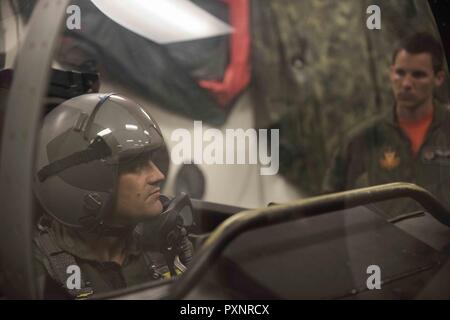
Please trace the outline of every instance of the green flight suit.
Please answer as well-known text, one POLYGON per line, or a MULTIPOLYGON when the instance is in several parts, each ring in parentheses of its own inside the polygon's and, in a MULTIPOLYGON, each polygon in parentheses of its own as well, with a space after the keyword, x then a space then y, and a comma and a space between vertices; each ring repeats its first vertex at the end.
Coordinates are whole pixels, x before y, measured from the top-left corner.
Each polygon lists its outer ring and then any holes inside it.
MULTIPOLYGON (((408 182, 416 184, 428 190, 434 195, 445 205, 450 209, 450 109, 435 101, 434 116, 423 143, 416 156, 412 153, 410 141, 399 126, 393 109, 388 113, 366 123, 352 133, 347 141, 336 153, 332 163, 328 170, 323 183, 323 192, 328 193, 394 182, 408 182)), ((381 202, 378 204, 385 213, 388 218, 420 209, 419 205, 408 199, 381 202)))
POLYGON ((56 299, 87 298, 94 294, 103 293, 144 283, 170 277, 170 273, 163 255, 158 253, 149 255, 141 249, 138 232, 134 232, 129 235, 125 248, 125 259, 121 266, 115 262, 103 262, 98 260, 90 249, 86 236, 53 220, 50 227, 45 231, 46 241, 41 240, 42 232, 35 237, 35 271, 38 281, 38 289, 42 297, 48 299, 56 299), (75 292, 67 290, 65 277, 69 277, 71 273, 64 274, 68 265, 76 264, 81 271, 82 283, 88 290, 84 288, 75 292), (53 264, 48 257, 57 257, 59 255, 65 255, 53 264), (73 262, 67 262, 67 259, 74 259, 73 262), (60 269, 59 274, 55 269, 60 269))

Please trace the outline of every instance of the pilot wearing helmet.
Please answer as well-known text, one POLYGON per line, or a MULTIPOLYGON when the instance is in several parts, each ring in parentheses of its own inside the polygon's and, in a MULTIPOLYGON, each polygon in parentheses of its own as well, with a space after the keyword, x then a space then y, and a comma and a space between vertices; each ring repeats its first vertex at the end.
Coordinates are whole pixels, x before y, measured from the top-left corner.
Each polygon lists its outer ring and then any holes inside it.
POLYGON ((164 180, 169 164, 168 153, 160 129, 152 117, 137 104, 117 94, 87 94, 66 101, 47 115, 43 123, 38 150, 35 180, 35 194, 44 213, 40 219, 34 240, 39 292, 42 298, 86 298, 96 294, 173 276, 184 271, 192 258, 193 247, 188 238, 180 216, 166 211, 172 201, 160 194, 160 183, 164 180))

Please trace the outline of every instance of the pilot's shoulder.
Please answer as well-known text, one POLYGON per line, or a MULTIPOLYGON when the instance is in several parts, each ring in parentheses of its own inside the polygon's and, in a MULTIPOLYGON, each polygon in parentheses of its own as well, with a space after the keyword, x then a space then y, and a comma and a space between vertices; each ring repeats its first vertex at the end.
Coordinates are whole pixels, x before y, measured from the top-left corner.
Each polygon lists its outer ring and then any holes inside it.
POLYGON ((449 129, 450 131, 450 103, 446 103, 438 102, 438 107, 440 107, 442 111, 442 118, 445 130, 448 132, 449 129))
POLYGON ((35 263, 41 267, 46 265, 48 262, 48 258, 45 252, 40 243, 40 234, 36 233, 33 238, 33 243, 32 248, 33 252, 33 257, 35 261, 35 263))
POLYGON ((366 143, 374 137, 380 134, 380 132, 384 121, 386 117, 385 113, 380 115, 373 116, 364 120, 357 124, 349 130, 345 141, 347 145, 352 144, 366 143))
POLYGON ((446 114, 449 115, 450 115, 450 103, 447 103, 442 105, 444 110, 445 110, 446 114))

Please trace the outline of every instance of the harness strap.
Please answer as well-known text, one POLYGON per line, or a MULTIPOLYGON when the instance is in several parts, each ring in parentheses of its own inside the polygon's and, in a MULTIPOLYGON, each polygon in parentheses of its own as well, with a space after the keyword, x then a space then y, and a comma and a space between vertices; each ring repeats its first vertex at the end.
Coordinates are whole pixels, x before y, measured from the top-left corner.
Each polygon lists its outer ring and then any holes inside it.
POLYGON ((38 237, 35 238, 35 242, 45 256, 47 263, 44 264, 50 277, 60 285, 69 295, 75 299, 85 299, 94 294, 93 288, 88 285, 88 282, 81 273, 81 285, 79 289, 75 288, 69 290, 68 283, 68 278, 72 275, 68 273, 69 267, 74 266, 78 266, 74 256, 66 252, 57 246, 51 237, 47 230, 40 233, 38 237))
POLYGON ((153 278, 156 279, 167 279, 171 278, 171 274, 166 261, 165 257, 162 253, 151 251, 147 251, 145 252, 144 253, 144 258, 147 264, 148 269, 153 271, 153 278))

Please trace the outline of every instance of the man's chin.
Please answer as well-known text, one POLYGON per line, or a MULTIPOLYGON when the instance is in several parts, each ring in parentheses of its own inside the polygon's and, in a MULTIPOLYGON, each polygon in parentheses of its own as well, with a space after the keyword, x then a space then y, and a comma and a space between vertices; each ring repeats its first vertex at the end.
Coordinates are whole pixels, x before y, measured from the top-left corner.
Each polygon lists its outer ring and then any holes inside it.
POLYGON ((401 100, 397 102, 398 107, 401 109, 405 109, 412 110, 416 109, 421 105, 416 102, 417 101, 407 100, 401 100))
POLYGON ((163 211, 163 207, 161 202, 160 200, 156 200, 152 205, 148 207, 145 213, 145 215, 147 218, 151 217, 155 217, 159 216, 162 212, 163 211))

